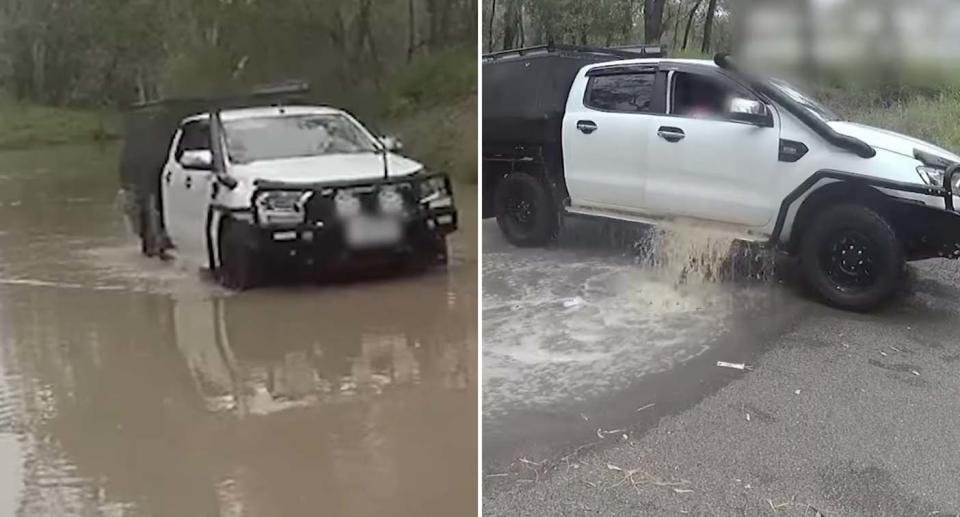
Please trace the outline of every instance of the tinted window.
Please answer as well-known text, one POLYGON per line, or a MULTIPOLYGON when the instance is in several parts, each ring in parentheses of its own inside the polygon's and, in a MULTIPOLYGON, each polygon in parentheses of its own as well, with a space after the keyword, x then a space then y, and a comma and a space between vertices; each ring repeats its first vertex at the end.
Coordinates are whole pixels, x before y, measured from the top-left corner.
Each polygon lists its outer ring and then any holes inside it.
POLYGON ((211 148, 210 143, 209 125, 207 121, 194 121, 183 125, 182 129, 183 133, 178 145, 175 158, 179 159, 185 150, 207 150, 211 148))
POLYGON ((585 104, 592 108, 608 111, 639 113, 650 112, 655 79, 655 73, 637 73, 631 74, 603 75, 591 77, 588 84, 585 104))

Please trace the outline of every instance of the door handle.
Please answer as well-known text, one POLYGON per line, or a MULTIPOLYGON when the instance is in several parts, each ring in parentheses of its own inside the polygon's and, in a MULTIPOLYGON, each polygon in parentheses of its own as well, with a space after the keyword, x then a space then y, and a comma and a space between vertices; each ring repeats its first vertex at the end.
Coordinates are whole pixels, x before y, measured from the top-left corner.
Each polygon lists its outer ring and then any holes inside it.
POLYGON ((577 129, 583 133, 588 135, 596 131, 598 127, 595 122, 587 120, 581 120, 577 122, 577 129))
POLYGON ((188 175, 185 179, 185 188, 187 189, 191 189, 192 185, 192 177, 188 175))
POLYGON ((658 136, 669 142, 674 143, 681 141, 685 138, 685 134, 683 130, 679 128, 673 127, 664 126, 659 128, 658 132, 658 136))

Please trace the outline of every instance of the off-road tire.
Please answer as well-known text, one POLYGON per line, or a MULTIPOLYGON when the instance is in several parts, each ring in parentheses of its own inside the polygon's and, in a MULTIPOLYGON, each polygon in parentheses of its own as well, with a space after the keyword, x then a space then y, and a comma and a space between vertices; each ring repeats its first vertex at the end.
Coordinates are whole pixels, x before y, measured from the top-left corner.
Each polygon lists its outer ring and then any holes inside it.
POLYGON ((828 304, 841 309, 862 312, 873 310, 888 302, 897 291, 902 282, 905 263, 903 247, 893 228, 883 216, 867 206, 848 204, 829 207, 812 220, 802 238, 800 252, 800 262, 801 270, 809 286, 828 304))
POLYGON ((448 258, 446 237, 431 242, 425 243, 404 259, 402 264, 406 272, 413 274, 421 274, 426 272, 432 268, 440 268, 448 266, 448 258))
POLYGON ((158 256, 162 251, 162 247, 160 239, 160 216, 158 212, 155 208, 155 197, 151 195, 140 201, 137 205, 138 216, 136 221, 139 225, 138 231, 141 241, 141 251, 145 256, 152 257, 158 256))
POLYGON ((217 276, 220 284, 229 289, 240 291, 247 290, 259 286, 262 281, 261 265, 254 250, 243 241, 240 229, 228 221, 223 227, 219 237, 220 263, 217 276))
POLYGON ((547 245, 556 238, 559 225, 559 214, 545 183, 536 177, 523 172, 513 172, 499 182, 494 193, 494 208, 498 225, 508 242, 518 247, 531 247, 547 245))
POLYGON ((449 248, 447 238, 443 237, 438 239, 433 248, 430 263, 433 267, 446 267, 449 263, 449 248))

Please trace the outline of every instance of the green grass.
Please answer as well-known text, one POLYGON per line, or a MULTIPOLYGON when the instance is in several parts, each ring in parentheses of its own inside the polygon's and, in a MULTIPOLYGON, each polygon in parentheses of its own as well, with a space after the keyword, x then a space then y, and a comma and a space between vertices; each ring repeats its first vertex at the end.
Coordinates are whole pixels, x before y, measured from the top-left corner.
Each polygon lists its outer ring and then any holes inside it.
POLYGON ((0 149, 19 149, 42 146, 112 140, 118 138, 118 125, 116 116, 108 112, 50 107, 16 103, 4 100, 0 102, 0 149))
POLYGON ((843 116, 850 120, 898 132, 936 144, 956 153, 960 153, 960 92, 948 92, 934 98, 919 97, 909 101, 897 103, 889 107, 864 105, 848 108, 838 105, 843 116))

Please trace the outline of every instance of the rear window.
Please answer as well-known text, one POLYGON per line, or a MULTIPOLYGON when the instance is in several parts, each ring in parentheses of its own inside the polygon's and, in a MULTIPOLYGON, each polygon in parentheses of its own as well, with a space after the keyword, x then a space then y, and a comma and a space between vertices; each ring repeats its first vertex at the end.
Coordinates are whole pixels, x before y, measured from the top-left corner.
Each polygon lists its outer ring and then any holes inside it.
POLYGON ((586 93, 585 106, 598 110, 631 113, 650 113, 655 81, 655 73, 650 73, 635 73, 592 76, 589 80, 586 93))

